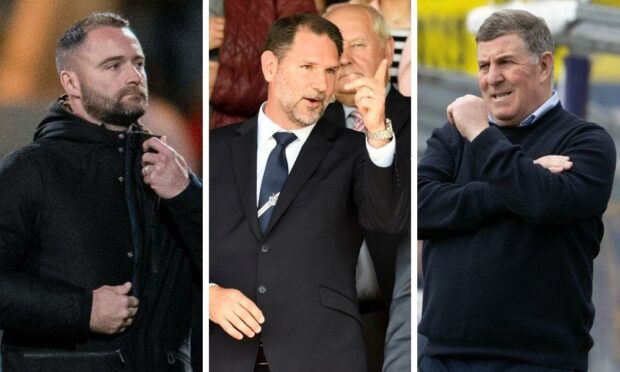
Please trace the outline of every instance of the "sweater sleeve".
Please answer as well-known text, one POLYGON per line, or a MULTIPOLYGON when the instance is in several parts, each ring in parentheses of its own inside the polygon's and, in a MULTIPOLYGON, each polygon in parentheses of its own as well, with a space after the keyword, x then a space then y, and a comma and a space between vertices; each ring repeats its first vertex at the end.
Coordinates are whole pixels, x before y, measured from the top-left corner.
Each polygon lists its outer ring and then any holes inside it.
POLYGON ((448 124, 433 131, 432 135, 427 141, 427 148, 418 165, 418 239, 436 239, 446 237, 458 232, 475 230, 489 221, 489 219, 506 211, 497 189, 486 182, 478 181, 473 181, 462 184, 455 183, 463 147, 453 143, 462 140, 457 131, 448 124))
POLYGON ((573 165, 570 170, 555 174, 537 164, 522 151, 520 146, 514 145, 496 128, 487 128, 471 143, 471 152, 475 162, 480 165, 483 178, 498 191, 503 202, 509 210, 527 222, 551 225, 557 225, 576 221, 595 214, 602 214, 606 208, 611 192, 615 170, 616 154, 614 142, 604 129, 591 123, 579 127, 567 134, 564 140, 566 144, 559 154, 544 154, 568 156, 573 165))
POLYGON ((192 173, 190 176, 190 183, 184 191, 175 197, 164 201, 169 211, 176 229, 183 240, 184 245, 188 248, 191 258, 202 273, 202 182, 192 173))
POLYGON ((0 167, 0 206, 2 210, 0 214, 0 328, 7 330, 15 330, 23 333, 46 334, 53 333, 75 338, 88 333, 92 303, 92 292, 64 283, 54 282, 41 277, 36 272, 28 258, 33 256, 37 239, 36 227, 41 207, 43 190, 41 179, 35 165, 20 156, 13 154, 6 158, 0 167))

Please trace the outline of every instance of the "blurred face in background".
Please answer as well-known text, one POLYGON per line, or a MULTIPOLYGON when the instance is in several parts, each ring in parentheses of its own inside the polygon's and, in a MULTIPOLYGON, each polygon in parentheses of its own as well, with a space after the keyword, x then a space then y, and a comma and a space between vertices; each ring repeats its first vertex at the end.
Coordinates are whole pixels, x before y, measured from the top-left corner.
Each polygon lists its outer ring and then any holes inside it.
POLYGON ((373 78, 378 67, 382 60, 387 58, 389 67, 392 61, 394 49, 394 43, 392 39, 385 42, 380 39, 373 29, 372 17, 364 10, 354 6, 341 6, 327 14, 326 18, 337 26, 341 31, 344 41, 344 49, 340 61, 340 67, 336 84, 336 90, 335 94, 338 101, 348 106, 355 106, 355 91, 345 90, 343 85, 360 77, 368 77, 373 78))

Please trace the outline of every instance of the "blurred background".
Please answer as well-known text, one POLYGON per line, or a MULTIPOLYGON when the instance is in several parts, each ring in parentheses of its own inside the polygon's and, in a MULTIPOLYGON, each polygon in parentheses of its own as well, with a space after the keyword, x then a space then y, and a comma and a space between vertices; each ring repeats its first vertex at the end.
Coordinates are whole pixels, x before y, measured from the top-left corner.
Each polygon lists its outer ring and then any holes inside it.
MULTIPOLYGON (((565 108, 606 128, 620 150, 620 37, 620 0, 577 1, 573 0, 505 1, 468 0, 418 0, 418 156, 422 154, 432 130, 444 124, 446 106, 458 97, 467 94, 480 95, 477 80, 476 47, 474 35, 482 21, 495 10, 503 7, 524 9, 546 19, 556 42, 555 87, 565 108)), ((598 257, 594 260, 594 287, 593 296, 596 312, 592 333, 595 343, 590 353, 590 372, 620 372, 620 173, 617 168, 614 191, 604 218, 606 230, 598 257)), ((421 312, 421 300, 417 306, 421 312)))
POLYGON ((168 137, 168 141, 187 161, 194 171, 200 175, 202 170, 202 0, 197 0, 25 0, 0 0, 0 159, 12 151, 31 142, 34 131, 50 103, 63 93, 55 68, 54 54, 56 41, 71 24, 95 11, 110 11, 118 13, 130 21, 130 26, 140 41, 145 54, 150 96, 150 106, 141 121, 154 132, 168 137))
POLYGON ((141 121, 156 133, 167 136, 170 143, 188 162, 196 172, 201 173, 202 89, 202 0, 87 0, 0 0, 0 157, 30 142, 35 128, 50 102, 63 93, 55 68, 54 53, 56 40, 71 24, 95 11, 110 11, 118 13, 128 19, 144 50, 150 95, 150 107, 141 121))

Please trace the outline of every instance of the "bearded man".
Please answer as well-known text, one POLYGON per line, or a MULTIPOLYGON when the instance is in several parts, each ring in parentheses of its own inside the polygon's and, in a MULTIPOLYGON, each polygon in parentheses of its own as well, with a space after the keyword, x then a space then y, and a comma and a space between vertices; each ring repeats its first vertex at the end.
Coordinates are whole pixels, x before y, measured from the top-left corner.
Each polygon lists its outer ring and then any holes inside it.
POLYGON ((216 129, 210 133, 210 370, 233 372, 272 371, 326 371, 357 372, 367 370, 361 320, 356 299, 355 271, 364 228, 389 232, 403 231, 407 224, 408 202, 399 182, 398 171, 392 166, 395 150, 395 138, 384 109, 387 61, 382 62, 373 76, 352 80, 347 88, 356 91, 356 104, 364 119, 367 135, 336 126, 320 118, 333 95, 342 47, 342 36, 335 25, 317 15, 299 14, 277 20, 269 31, 261 61, 263 74, 268 84, 268 97, 257 116, 245 122, 216 129))
POLYGON ((9 155, 0 168, 0 326, 4 331, 2 346, 2 371, 181 371, 189 360, 182 355, 187 346, 191 316, 192 274, 201 269, 191 263, 200 264, 201 184, 187 167, 183 159, 161 139, 151 135, 137 122, 148 106, 148 94, 144 54, 126 19, 112 13, 96 13, 75 23, 57 42, 56 59, 60 80, 66 94, 52 103, 46 116, 38 126, 33 143, 9 155))

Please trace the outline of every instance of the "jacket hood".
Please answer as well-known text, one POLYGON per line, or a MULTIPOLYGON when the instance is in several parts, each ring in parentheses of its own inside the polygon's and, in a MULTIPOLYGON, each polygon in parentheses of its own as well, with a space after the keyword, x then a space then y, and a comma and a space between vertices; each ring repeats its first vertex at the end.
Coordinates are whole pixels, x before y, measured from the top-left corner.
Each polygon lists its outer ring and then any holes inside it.
MULTIPOLYGON (((98 125, 81 118, 71 112, 67 96, 63 95, 50 104, 46 115, 36 128, 34 136, 34 141, 45 139, 57 139, 73 141, 97 143, 109 142, 110 138, 116 138, 118 133, 107 129, 102 125, 98 125)), ((137 123, 131 125, 129 131, 145 131, 141 124, 137 123)))

